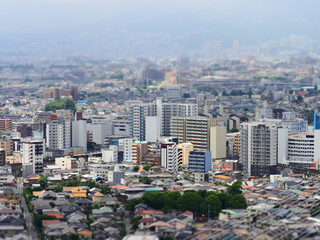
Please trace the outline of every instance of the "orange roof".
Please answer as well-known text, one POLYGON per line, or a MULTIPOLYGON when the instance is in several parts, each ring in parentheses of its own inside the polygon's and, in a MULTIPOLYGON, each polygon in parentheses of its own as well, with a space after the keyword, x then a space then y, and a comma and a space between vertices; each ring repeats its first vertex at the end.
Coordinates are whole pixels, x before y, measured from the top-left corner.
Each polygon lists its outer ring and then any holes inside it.
POLYGON ((155 227, 153 226, 160 227, 166 227, 175 228, 175 226, 174 226, 162 221, 158 221, 158 222, 153 223, 148 226, 148 228, 155 227))
POLYGON ((213 178, 227 179, 231 179, 231 177, 223 175, 216 175, 212 177, 215 177, 213 178))
POLYGON ((217 168, 221 168, 223 166, 221 165, 215 165, 212 167, 217 168))
POLYGON ((221 169, 221 171, 232 171, 232 169, 230 168, 223 168, 225 169, 221 169))
POLYGON ((41 191, 34 191, 32 194, 36 197, 37 197, 47 191, 43 190, 41 191))
POLYGON ((122 185, 116 185, 111 187, 113 189, 126 189, 129 187, 122 185))
POLYGON ((82 189, 78 187, 74 188, 71 190, 72 194, 70 194, 71 199, 72 198, 79 197, 86 198, 87 194, 87 191, 84 189, 82 189))
POLYGON ((88 230, 81 230, 83 231, 79 231, 78 234, 79 235, 88 236, 92 236, 92 232, 88 230))
POLYGON ((143 167, 140 167, 138 171, 136 172, 142 172, 144 170, 143 167))
POLYGON ((31 177, 27 179, 29 180, 37 180, 41 177, 39 176, 35 176, 37 177, 31 177))
POLYGON ((63 215, 62 215, 59 213, 46 213, 46 215, 53 216, 54 216, 58 219, 63 219, 63 215))
POLYGON ((57 223, 61 223, 61 221, 59 220, 42 220, 42 224, 46 227, 47 227, 52 224, 57 223))
POLYGON ((99 197, 103 197, 105 195, 99 192, 96 192, 94 195, 94 196, 99 197))

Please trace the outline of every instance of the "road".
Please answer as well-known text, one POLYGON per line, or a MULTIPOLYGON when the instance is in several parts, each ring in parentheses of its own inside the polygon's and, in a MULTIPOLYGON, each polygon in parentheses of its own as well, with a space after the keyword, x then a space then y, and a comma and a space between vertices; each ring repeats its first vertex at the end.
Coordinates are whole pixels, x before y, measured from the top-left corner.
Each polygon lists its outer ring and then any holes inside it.
POLYGON ((30 212, 26 203, 25 199, 23 195, 23 181, 19 179, 18 179, 17 183, 17 187, 20 194, 21 204, 21 208, 25 209, 24 210, 24 218, 26 221, 26 223, 29 235, 33 240, 38 239, 40 239, 38 235, 37 231, 34 225, 33 224, 33 213, 30 212))

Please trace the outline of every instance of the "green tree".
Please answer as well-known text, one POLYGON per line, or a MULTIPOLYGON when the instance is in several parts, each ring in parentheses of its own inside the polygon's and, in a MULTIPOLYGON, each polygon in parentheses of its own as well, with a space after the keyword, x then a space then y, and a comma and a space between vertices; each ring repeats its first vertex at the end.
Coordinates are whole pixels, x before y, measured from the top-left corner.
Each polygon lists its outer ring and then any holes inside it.
POLYGON ((95 148, 97 144, 94 142, 91 141, 87 142, 87 151, 91 152, 95 151, 95 148))
POLYGON ((76 111, 76 107, 74 101, 70 99, 59 99, 50 102, 45 105, 45 111, 51 111, 55 112, 57 110, 72 110, 70 111, 74 112, 76 111))
POLYGON ((131 226, 132 224, 131 229, 133 230, 137 230, 139 225, 139 221, 143 218, 140 216, 138 216, 131 219, 131 226))
POLYGON ((228 204, 229 196, 228 194, 224 192, 221 192, 217 194, 217 196, 222 205, 221 208, 223 209, 228 208, 228 204))
POLYGON ((184 211, 188 210, 193 212, 197 211, 198 213, 200 210, 200 206, 203 201, 203 199, 200 195, 195 192, 191 192, 184 192, 184 194, 178 199, 177 203, 178 209, 184 211))
POLYGON ((49 205, 53 208, 57 205, 53 202, 49 202, 49 205))
POLYGON ((148 164, 146 165, 142 168, 146 171, 147 171, 151 170, 149 169, 152 168, 152 165, 148 164))
POLYGON ((45 176, 41 176, 36 182, 37 184, 41 184, 39 185, 44 189, 47 185, 47 178, 45 176))
POLYGON ((134 172, 139 172, 137 171, 141 168, 138 166, 134 166, 133 169, 134 172))
POLYGON ((227 188, 227 193, 231 196, 232 196, 236 194, 240 194, 242 193, 241 189, 242 191, 242 184, 241 180, 238 180, 234 182, 230 187, 230 184, 227 188))
POLYGON ((43 215, 39 215, 38 214, 34 215, 34 217, 33 222, 36 228, 41 232, 42 230, 42 220, 55 220, 56 218, 55 216, 43 215))
POLYGON ((231 133, 235 132, 239 132, 240 131, 236 128, 232 128, 230 131, 231 133))
POLYGON ((246 200, 243 195, 239 194, 236 194, 232 196, 228 203, 229 207, 232 209, 246 209, 248 205, 247 204, 246 200))
POLYGON ((68 240, 80 240, 80 238, 78 234, 70 234, 67 239, 68 240))
POLYGON ((219 199, 216 195, 212 195, 208 196, 205 200, 209 207, 209 209, 210 213, 214 214, 216 216, 218 215, 221 209, 222 205, 221 201, 219 199))

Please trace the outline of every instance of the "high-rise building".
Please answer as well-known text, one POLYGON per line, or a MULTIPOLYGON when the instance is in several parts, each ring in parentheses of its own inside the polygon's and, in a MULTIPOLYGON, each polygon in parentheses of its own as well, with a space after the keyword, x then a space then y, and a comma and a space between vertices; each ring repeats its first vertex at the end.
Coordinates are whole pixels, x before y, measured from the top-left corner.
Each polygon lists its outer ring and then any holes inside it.
POLYGON ((199 172, 206 173, 212 169, 212 159, 211 152, 209 151, 201 152, 203 151, 190 151, 189 154, 189 162, 188 167, 189 171, 194 172, 199 172))
POLYGON ((189 142, 193 144, 196 151, 205 151, 210 150, 210 128, 218 125, 218 119, 211 119, 203 117, 172 117, 171 120, 171 135, 178 138, 178 142, 181 143, 189 142))
POLYGON ((35 138, 33 139, 25 139, 22 143, 21 151, 22 165, 22 173, 24 178, 28 178, 26 177, 33 174, 41 174, 43 171, 43 157, 45 153, 45 144, 44 139, 40 138, 39 139, 35 138))
POLYGON ((169 137, 160 140, 161 158, 161 166, 168 170, 170 172, 177 172, 178 170, 178 140, 177 138, 169 137))
POLYGON ((31 126, 25 124, 17 126, 17 132, 19 132, 20 133, 22 138, 31 137, 32 135, 32 126, 31 126))
POLYGON ((244 171, 247 175, 258 176, 262 176, 276 173, 276 168, 278 153, 278 127, 275 123, 267 122, 253 122, 251 123, 242 123, 240 129, 240 163, 242 164, 244 171))
POLYGON ((160 131, 161 124, 160 122, 160 118, 157 116, 147 116, 146 119, 145 123, 146 127, 145 126, 146 132, 145 134, 146 136, 145 140, 148 142, 157 142, 157 141, 160 137, 161 132, 160 131))
POLYGON ((144 141, 134 141, 132 144, 132 150, 131 148, 132 154, 132 161, 136 164, 141 164, 142 159, 147 153, 148 155, 148 142, 144 141))
POLYGON ((43 98, 46 99, 52 99, 56 100, 60 98, 61 95, 60 94, 61 90, 60 89, 55 87, 56 88, 46 88, 44 92, 43 93, 43 98))
POLYGON ((72 147, 81 147, 85 152, 87 149, 87 121, 85 120, 80 120, 74 119, 76 120, 72 121, 72 147))
POLYGON ((10 140, 5 139, 1 139, 0 142, 0 149, 4 149, 5 151, 6 156, 8 155, 12 155, 13 151, 13 142, 10 140))
POLYGON ((178 144, 178 166, 181 167, 187 165, 188 165, 189 161, 189 152, 194 150, 194 147, 192 143, 180 143, 182 144, 178 144))
POLYGON ((132 138, 138 141, 145 141, 146 137, 146 128, 145 123, 147 115, 148 116, 156 116, 156 104, 151 103, 149 104, 145 104, 140 103, 136 104, 133 104, 129 107, 130 111, 129 115, 130 125, 130 134, 132 138))
POLYGON ((6 165, 6 159, 5 150, 4 149, 0 149, 0 166, 2 166, 6 165))
POLYGON ((227 150, 226 149, 226 128, 223 126, 216 126, 210 128, 210 150, 212 153, 212 158, 215 159, 225 159, 226 157, 227 150))
POLYGON ((146 140, 146 117, 156 116, 159 118, 160 130, 160 136, 170 136, 170 122, 172 117, 189 117, 198 116, 198 107, 196 103, 163 103, 162 98, 158 98, 155 103, 142 104, 144 103, 134 103, 129 107, 130 115, 129 119, 130 123, 130 135, 137 140, 144 141, 146 140))
POLYGON ((320 113, 318 113, 314 112, 314 130, 320 130, 320 113))
POLYGON ((61 111, 56 111, 59 113, 50 115, 50 119, 47 123, 46 130, 46 146, 51 150, 57 150, 70 149, 71 147, 72 141, 71 120, 71 114, 69 110, 65 110, 61 111))
POLYGON ((12 119, 0 119, 0 130, 1 132, 11 130, 13 129, 12 119))

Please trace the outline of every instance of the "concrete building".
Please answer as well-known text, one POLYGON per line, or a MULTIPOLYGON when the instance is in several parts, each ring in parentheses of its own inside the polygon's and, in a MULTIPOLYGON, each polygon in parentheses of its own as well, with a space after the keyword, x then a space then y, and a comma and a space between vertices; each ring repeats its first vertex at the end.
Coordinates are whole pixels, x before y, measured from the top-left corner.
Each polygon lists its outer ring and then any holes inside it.
POLYGON ((181 167, 187 165, 188 165, 189 161, 189 152, 194 150, 194 147, 192 143, 180 143, 182 144, 178 144, 178 166, 181 167))
POLYGON ((178 144, 182 143, 189 142, 194 145, 194 150, 199 151, 205 151, 210 150, 210 128, 218 125, 219 122, 218 119, 212 119, 201 117, 173 117, 171 120, 171 135, 178 138, 178 144))
POLYGON ((129 116, 116 116, 112 121, 114 133, 116 135, 121 135, 126 136, 130 135, 130 125, 129 116))
POLYGON ((0 166, 2 166, 6 165, 6 159, 5 150, 4 149, 0 149, 0 166))
POLYGON ((138 104, 134 104, 130 105, 129 110, 130 131, 130 134, 133 139, 139 141, 145 141, 146 139, 146 127, 145 123, 147 115, 148 116, 156 116, 157 113, 156 106, 154 103, 147 104, 137 103, 138 104))
POLYGON ((108 149, 102 149, 102 158, 103 162, 108 163, 117 163, 118 161, 118 157, 117 150, 115 148, 113 148, 108 149))
POLYGON ((8 155, 12 155, 13 153, 13 142, 11 140, 1 139, 0 142, 0 149, 1 149, 5 150, 5 154, 6 156, 8 155))
POLYGON ((0 119, 0 131, 2 132, 10 130, 14 129, 13 128, 13 126, 12 119, 0 119))
POLYGON ((125 173, 122 171, 109 171, 108 174, 108 180, 109 182, 113 182, 120 183, 122 178, 123 180, 125 177, 125 173))
POLYGON ((87 121, 85 120, 74 120, 76 121, 72 121, 72 147, 80 147, 86 151, 87 147, 87 121))
POLYGON ((71 112, 68 110, 63 110, 59 111, 56 111, 59 113, 50 115, 50 118, 47 124, 46 131, 46 146, 47 146, 49 150, 57 150, 70 149, 72 143, 71 118, 71 112))
POLYGON ((190 151, 189 154, 189 162, 188 167, 189 171, 194 172, 199 172, 206 173, 212 170, 212 159, 211 152, 209 151, 204 152, 200 151, 190 151))
POLYGON ((269 122, 253 122, 251 123, 242 123, 240 130, 240 162, 242 165, 245 173, 249 176, 262 176, 276 173, 276 167, 278 155, 277 146, 278 148, 278 127, 276 124, 269 122))
POLYGON ((159 155, 152 154, 148 154, 143 156, 141 161, 140 164, 143 165, 150 165, 154 167, 158 167, 161 166, 161 156, 159 155))
POLYGON ((161 125, 160 118, 157 116, 147 116, 146 119, 146 123, 145 121, 146 127, 145 126, 146 132, 146 136, 145 140, 148 142, 158 142, 156 141, 160 138, 161 132, 161 125))
POLYGON ((177 138, 169 137, 160 140, 161 158, 161 166, 165 168, 170 172, 177 172, 178 170, 178 140, 177 138))
POLYGON ((78 167, 77 160, 76 158, 73 158, 69 156, 64 156, 66 157, 56 158, 55 159, 55 165, 59 166, 62 169, 60 170, 74 169, 78 167))
POLYGON ((60 98, 61 94, 60 92, 61 92, 59 88, 46 88, 43 93, 43 98, 46 99, 52 99, 56 100, 60 98))
POLYGON ((210 128, 210 150, 212 153, 212 158, 216 160, 217 159, 226 159, 226 152, 227 154, 226 145, 226 128, 223 126, 216 126, 210 128))
POLYGON ((132 150, 131 148, 132 154, 132 161, 136 164, 141 164, 142 159, 148 152, 148 142, 144 141, 134 141, 132 144, 132 150))
POLYGON ((13 183, 14 175, 13 177, 12 171, 12 167, 10 165, 6 165, 4 166, 0 166, 0 182, 1 184, 6 183, 13 183))
POLYGON ((41 174, 43 171, 43 159, 45 152, 45 143, 44 139, 38 138, 40 139, 33 138, 35 139, 25 139, 22 143, 21 151, 22 165, 22 173, 24 178, 28 178, 26 177, 33 174, 41 174))
POLYGON ((113 128, 112 121, 111 119, 106 119, 102 118, 100 119, 96 118, 92 118, 90 123, 87 124, 87 130, 90 137, 89 136, 89 141, 95 142, 96 144, 101 145, 104 143, 104 140, 106 136, 110 136, 114 134, 113 128))

